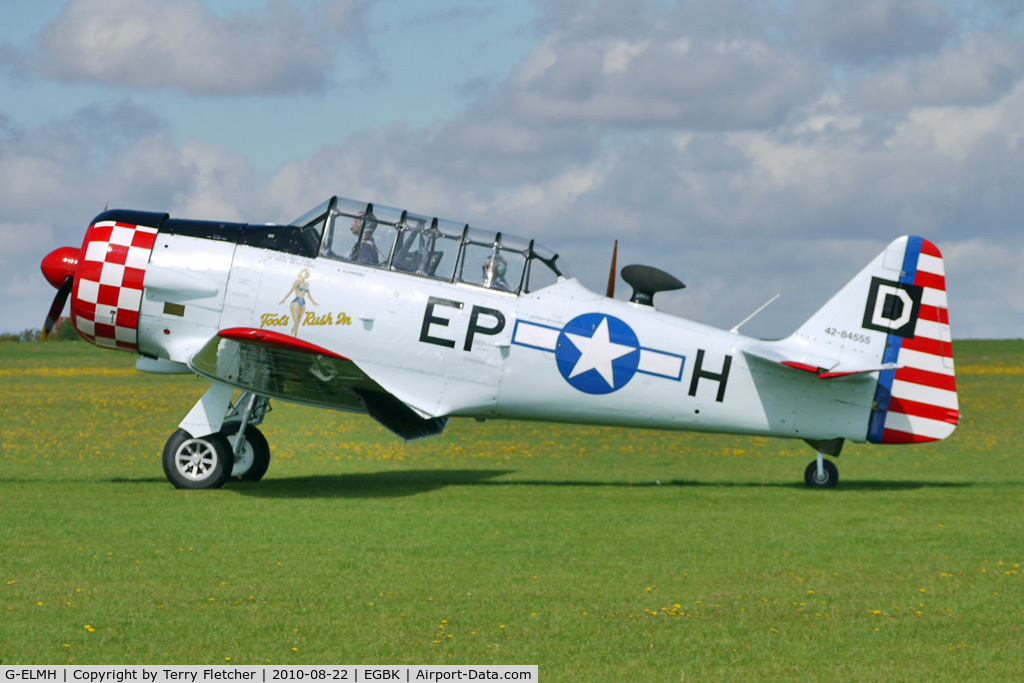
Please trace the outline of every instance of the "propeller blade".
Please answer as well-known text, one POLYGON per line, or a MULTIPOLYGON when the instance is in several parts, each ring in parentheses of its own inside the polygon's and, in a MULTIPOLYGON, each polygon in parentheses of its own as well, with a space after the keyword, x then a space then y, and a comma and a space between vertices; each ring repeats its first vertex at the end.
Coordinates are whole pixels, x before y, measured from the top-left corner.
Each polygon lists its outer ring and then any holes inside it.
POLYGON ((617 252, 618 240, 616 239, 614 243, 613 253, 606 295, 609 298, 614 298, 615 283, 617 256, 617 252))
POLYGON ((72 290, 74 280, 73 276, 67 276, 59 288, 48 313, 42 331, 41 338, 43 342, 53 329, 63 310, 68 297, 72 290))

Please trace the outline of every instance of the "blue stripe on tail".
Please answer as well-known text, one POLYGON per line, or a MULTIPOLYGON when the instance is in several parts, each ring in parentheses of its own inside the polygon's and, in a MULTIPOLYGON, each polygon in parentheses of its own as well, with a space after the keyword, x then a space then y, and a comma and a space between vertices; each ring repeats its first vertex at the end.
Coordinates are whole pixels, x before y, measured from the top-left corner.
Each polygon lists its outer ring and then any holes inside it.
MULTIPOLYGON (((896 370, 885 370, 880 372, 874 400, 874 406, 869 420, 867 440, 873 443, 882 443, 885 422, 891 399, 891 392, 896 370)), ((899 282, 906 284, 914 284, 916 278, 917 266, 922 247, 923 241, 922 237, 910 236, 907 244, 899 282)), ((899 356, 903 338, 897 335, 889 334, 886 341, 886 348, 882 358, 882 363, 895 363, 899 356)))

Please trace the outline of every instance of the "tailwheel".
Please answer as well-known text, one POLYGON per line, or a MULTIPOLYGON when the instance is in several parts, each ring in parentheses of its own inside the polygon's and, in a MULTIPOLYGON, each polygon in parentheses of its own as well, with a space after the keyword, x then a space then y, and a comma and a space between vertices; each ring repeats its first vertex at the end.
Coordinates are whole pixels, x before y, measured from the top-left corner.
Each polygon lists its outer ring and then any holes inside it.
POLYGON ((162 461, 165 474, 170 482, 177 488, 199 489, 218 488, 222 486, 230 475, 234 459, 232 449, 227 437, 219 432, 194 439, 186 430, 178 429, 169 438, 164 448, 162 461))
POLYGON ((838 469, 834 463, 823 459, 819 452, 817 459, 809 464, 805 471, 805 481, 806 485, 812 488, 820 488, 824 489, 837 487, 838 479, 838 469))
POLYGON ((229 476, 245 481, 259 481, 267 471, 270 460, 270 449, 267 441, 263 434, 253 425, 248 425, 245 430, 243 444, 238 444, 238 433, 242 425, 241 421, 234 420, 224 423, 219 432, 227 438, 234 455, 233 466, 229 476))

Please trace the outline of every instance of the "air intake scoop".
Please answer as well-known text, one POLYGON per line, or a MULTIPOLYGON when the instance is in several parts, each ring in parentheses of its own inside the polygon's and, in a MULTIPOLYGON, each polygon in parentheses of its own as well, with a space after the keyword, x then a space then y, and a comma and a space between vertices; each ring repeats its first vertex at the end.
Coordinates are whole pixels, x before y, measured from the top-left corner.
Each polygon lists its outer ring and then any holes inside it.
POLYGON ((634 289, 630 301, 642 305, 653 306, 653 297, 656 292, 677 290, 685 288, 685 284, 673 276, 659 269, 650 266, 638 265, 628 265, 621 270, 622 279, 634 289))

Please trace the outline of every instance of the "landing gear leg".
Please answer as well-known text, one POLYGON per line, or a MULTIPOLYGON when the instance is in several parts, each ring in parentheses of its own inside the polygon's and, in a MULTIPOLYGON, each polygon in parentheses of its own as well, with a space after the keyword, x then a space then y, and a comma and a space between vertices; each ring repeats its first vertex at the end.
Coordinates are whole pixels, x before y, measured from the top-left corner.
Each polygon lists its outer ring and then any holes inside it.
POLYGON ((270 450, 266 439, 256 426, 262 423, 265 415, 270 410, 269 399, 245 391, 230 408, 220 432, 227 437, 233 449, 234 459, 233 469, 230 476, 246 481, 257 481, 261 479, 269 466, 270 450))

